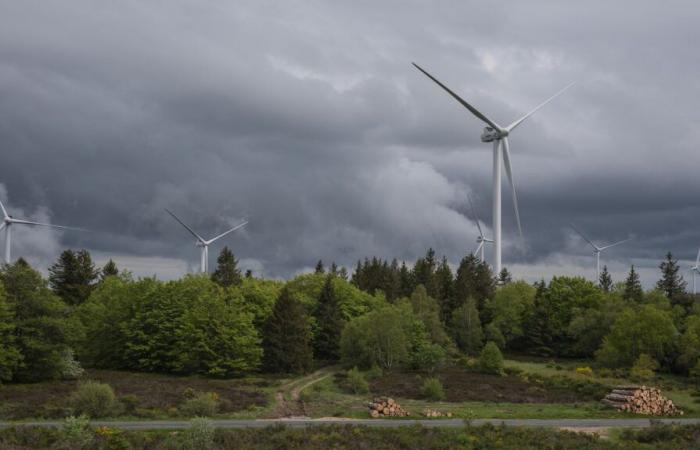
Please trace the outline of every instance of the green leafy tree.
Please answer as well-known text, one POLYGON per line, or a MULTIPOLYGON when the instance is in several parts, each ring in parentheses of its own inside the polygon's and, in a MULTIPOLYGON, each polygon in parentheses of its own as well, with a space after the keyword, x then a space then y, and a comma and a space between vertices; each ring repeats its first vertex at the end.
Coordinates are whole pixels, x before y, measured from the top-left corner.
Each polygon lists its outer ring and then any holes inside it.
POLYGON ((6 299, 4 287, 0 280, 0 381, 8 381, 12 379, 14 373, 22 362, 22 357, 19 348, 17 348, 15 340, 15 322, 14 313, 6 299))
POLYGON ((652 306, 646 305, 637 310, 627 308, 616 319, 609 333, 605 338, 601 347, 595 354, 601 364, 610 367, 631 367, 639 356, 644 353, 649 355, 659 362, 663 362, 673 343, 677 332, 669 313, 657 309, 652 306))
POLYGON ((315 315, 317 326, 317 331, 313 339, 314 354, 315 358, 326 360, 338 360, 340 356, 340 336, 344 325, 344 321, 338 300, 333 287, 333 276, 328 276, 321 291, 315 311, 315 315))
POLYGON ((487 342, 481 353, 479 361, 481 371, 485 373, 494 374, 502 374, 504 368, 503 357, 497 345, 493 342, 487 342))
POLYGON ((613 281, 611 276, 605 264, 599 278, 599 284, 604 293, 609 293, 612 289, 613 285, 613 281))
POLYGON ((48 288, 44 279, 21 258, 15 264, 5 265, 0 271, 0 280, 5 288, 5 296, 9 310, 14 313, 14 346, 21 356, 21 362, 13 372, 13 381, 32 382, 47 379, 53 379, 61 376, 64 368, 64 355, 70 350, 69 343, 78 339, 79 327, 68 319, 68 307, 48 288))
POLYGON ((638 273, 635 270, 634 265, 631 265, 630 271, 624 285, 623 299, 624 298, 631 301, 640 302, 643 300, 644 292, 640 280, 638 273))
POLYGON ((687 317, 684 324, 684 331, 679 340, 679 355, 677 359, 677 366, 682 372, 687 372, 695 366, 700 360, 700 315, 694 314, 687 317))
POLYGON ((65 302, 70 305, 78 305, 84 302, 89 296, 99 275, 99 271, 95 268, 88 250, 82 250, 75 252, 72 250, 66 250, 61 253, 57 262, 49 268, 49 282, 52 289, 65 302))
POLYGON ((304 305, 290 294, 289 290, 285 288, 281 293, 265 326, 263 337, 263 348, 264 352, 263 363, 266 369, 274 372, 297 373, 307 372, 312 366, 313 358, 312 339, 311 330, 304 305))
POLYGON ((436 300, 428 295, 427 291, 422 285, 418 285, 409 300, 413 314, 421 321, 428 334, 429 340, 447 350, 453 347, 452 342, 443 325, 440 318, 440 308, 436 300))
POLYGON ((677 260, 673 259, 672 253, 668 252, 664 261, 659 266, 662 273, 662 277, 656 284, 657 289, 663 292, 672 302, 676 302, 681 297, 685 294, 686 287, 686 283, 680 273, 680 267, 677 260))
POLYGON ((469 298, 463 305, 453 311, 451 321, 451 332, 459 349, 468 354, 473 355, 478 354, 482 347, 484 336, 475 299, 469 298))
POLYGON ((523 348, 523 338, 525 333, 524 324, 526 319, 532 312, 534 308, 534 301, 536 290, 533 286, 523 281, 516 281, 500 287, 495 293, 493 298, 486 303, 485 313, 490 319, 490 323, 498 329, 505 340, 505 347, 523 348))
POLYGON ((100 277, 102 282, 106 278, 110 276, 116 276, 120 273, 119 272, 118 268, 115 262, 111 259, 110 259, 101 270, 100 277))
POLYGON ((240 285, 242 281, 241 272, 238 266, 238 262, 232 252, 226 245, 222 250, 217 258, 217 266, 211 277, 213 281, 223 287, 236 286, 240 285))

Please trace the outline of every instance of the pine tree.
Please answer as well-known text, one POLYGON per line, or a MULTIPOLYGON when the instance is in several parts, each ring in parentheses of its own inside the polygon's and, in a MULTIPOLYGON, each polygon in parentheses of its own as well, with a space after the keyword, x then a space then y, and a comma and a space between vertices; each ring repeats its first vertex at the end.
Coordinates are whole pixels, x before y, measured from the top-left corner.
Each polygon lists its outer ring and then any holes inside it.
POLYGON ((307 315, 303 304, 296 300, 285 287, 280 294, 265 325, 263 335, 263 364, 266 369, 273 372, 294 373, 301 373, 306 372, 311 368, 313 360, 313 352, 311 340, 311 331, 307 315))
POLYGON ((247 269, 244 276, 246 279, 250 279, 253 278, 253 273, 251 269, 247 269))
POLYGON ((442 323, 448 323, 451 315, 451 300, 454 295, 454 277, 446 258, 443 255, 443 258, 435 273, 437 301, 440 306, 440 312, 442 323))
POLYGON ((512 277, 510 273, 506 267, 503 267, 501 271, 498 276, 498 284, 500 285, 504 285, 508 284, 512 281, 512 277))
POLYGON ((325 269, 322 260, 319 260, 316 265, 315 269, 315 273, 317 274, 321 274, 325 273, 325 269))
POLYGON ((77 252, 70 250, 65 250, 59 257, 58 261, 49 268, 49 280, 51 289, 69 305, 78 305, 83 303, 89 296, 96 280, 98 278, 99 272, 95 267, 87 250, 81 250, 77 252))
POLYGON ((315 314, 314 314, 318 328, 313 344, 314 348, 314 357, 318 359, 327 360, 338 360, 340 355, 339 351, 340 337, 344 324, 340 308, 338 299, 333 287, 333 276, 328 276, 320 293, 315 314))
POLYGON ((101 280, 103 280, 109 276, 117 276, 119 273, 119 271, 116 264, 112 259, 110 259, 101 270, 101 280))
POLYGON ((337 276, 338 272, 338 267, 336 263, 334 262, 332 262, 329 272, 329 274, 333 276, 337 276))
POLYGON ((664 293, 673 303, 685 294, 686 284, 681 274, 679 273, 680 267, 677 260, 674 260, 671 252, 668 252, 666 256, 666 260, 659 265, 662 273, 662 277, 656 284, 657 289, 664 293))
POLYGON ((643 298, 643 289, 638 275, 634 268, 634 265, 632 265, 628 276, 626 280, 624 289, 623 296, 626 300, 632 300, 637 302, 641 302, 643 298))
POLYGON ((348 273, 347 269, 343 266, 339 269, 338 273, 338 277, 344 280, 347 280, 348 278, 348 273))
POLYGON ((406 264, 404 260, 400 266, 399 273, 400 297, 407 297, 411 295, 415 288, 415 283, 411 273, 406 264))
POLYGON ((223 287, 227 287, 242 284, 241 271, 237 266, 238 262, 233 253, 226 245, 222 250, 217 258, 217 267, 211 276, 211 280, 223 287))
POLYGON ((429 248, 424 258, 419 258, 414 265, 413 270, 413 277, 415 285, 422 285, 426 288, 428 295, 434 298, 436 297, 435 271, 437 266, 435 256, 435 251, 431 248, 429 248))
POLYGON ((604 292, 609 293, 612 289, 613 281, 609 272, 605 264, 599 278, 599 283, 601 288, 604 292))

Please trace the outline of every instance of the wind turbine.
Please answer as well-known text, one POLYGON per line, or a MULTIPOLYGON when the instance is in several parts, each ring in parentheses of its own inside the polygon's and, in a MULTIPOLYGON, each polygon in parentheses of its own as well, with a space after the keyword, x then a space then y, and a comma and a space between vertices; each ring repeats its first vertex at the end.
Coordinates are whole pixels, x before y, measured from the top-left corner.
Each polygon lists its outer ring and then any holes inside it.
POLYGON ((5 261, 7 264, 11 264, 11 244, 12 230, 14 226, 18 225, 41 226, 69 230, 86 231, 78 228, 42 223, 15 218, 9 215, 1 201, 0 203, 0 208, 3 215, 3 220, 0 226, 0 231, 5 228, 5 261))
POLYGON ((247 220, 239 224, 225 232, 211 239, 207 240, 203 238, 182 221, 173 213, 169 210, 165 209, 166 212, 170 214, 173 218, 189 231, 197 240, 196 246, 201 247, 201 273, 208 273, 208 246, 214 242, 234 231, 246 225, 248 222, 247 220))
POLYGON ((609 245, 600 247, 595 244, 579 230, 572 224, 570 224, 571 228, 593 247, 596 258, 596 280, 600 280, 600 256, 601 252, 605 250, 631 240, 631 237, 614 243, 609 245))
POLYGON ((692 273, 692 277, 693 293, 695 296, 696 292, 696 276, 700 271, 700 249, 699 249, 697 257, 695 266, 692 266, 690 270, 692 273))
POLYGON ((479 111, 418 65, 413 62, 414 66, 448 93, 475 116, 486 124, 481 137, 482 142, 493 142, 493 205, 494 259, 494 269, 497 274, 501 272, 501 248, 502 244, 501 233, 501 165, 505 166, 506 173, 511 185, 513 198, 514 208, 519 233, 522 237, 522 231, 519 214, 516 192, 512 174, 508 138, 509 134, 527 118, 573 85, 573 82, 529 112, 506 127, 502 127, 479 111))
POLYGON ((484 251, 485 243, 493 243, 493 240, 485 237, 482 230, 478 216, 472 202, 471 196, 468 196, 470 207, 472 214, 475 218, 477 226, 479 231, 479 235, 476 240, 478 246, 473 254, 477 254, 480 253, 480 262, 485 262, 484 251))

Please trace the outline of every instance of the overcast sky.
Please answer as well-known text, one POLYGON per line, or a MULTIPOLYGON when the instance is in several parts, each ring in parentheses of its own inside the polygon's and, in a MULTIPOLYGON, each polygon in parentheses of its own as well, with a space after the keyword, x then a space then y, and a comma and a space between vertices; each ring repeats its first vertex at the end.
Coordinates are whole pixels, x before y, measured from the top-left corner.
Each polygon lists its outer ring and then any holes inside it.
POLYGON ((88 248, 100 264, 109 257, 138 274, 172 278, 197 268, 199 255, 192 238, 163 209, 171 209, 207 239, 248 217, 251 223, 210 248, 210 267, 223 244, 232 247, 244 266, 266 276, 287 277, 312 267, 319 258, 349 266, 364 255, 413 261, 431 247, 454 263, 476 247, 477 228, 467 206, 467 193, 473 194, 479 214, 491 234, 491 146, 479 141, 483 124, 409 64, 416 61, 496 121, 509 123, 573 80, 579 83, 519 127, 509 140, 525 238, 518 240, 509 187, 503 182, 504 264, 528 281, 557 274, 595 275, 591 249, 567 227, 572 221, 601 244, 634 236, 634 240, 604 253, 603 259, 619 282, 632 264, 639 266, 646 287, 658 278, 657 264, 669 249, 688 267, 700 247, 700 52, 700 4, 696 1, 653 2, 469 1, 184 1, 0 0, 0 198, 15 216, 89 228, 93 234, 17 229, 12 252, 45 269, 63 248, 88 248))

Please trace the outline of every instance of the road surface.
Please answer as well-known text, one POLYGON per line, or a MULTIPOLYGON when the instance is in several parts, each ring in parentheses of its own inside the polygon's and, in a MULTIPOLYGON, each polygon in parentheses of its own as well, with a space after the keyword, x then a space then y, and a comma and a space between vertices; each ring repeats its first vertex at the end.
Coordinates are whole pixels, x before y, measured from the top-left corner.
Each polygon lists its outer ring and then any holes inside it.
MULTIPOLYGON (((288 419, 252 420, 211 420, 212 425, 217 428, 235 429, 240 428, 262 428, 273 425, 283 425, 293 428, 300 428, 324 425, 359 425, 375 427, 395 427, 421 425, 427 427, 462 427, 466 423, 461 419, 413 420, 359 419, 325 419, 292 418, 288 419)), ((476 419, 471 421, 471 425, 483 425, 489 423, 495 425, 579 429, 595 429, 637 427, 645 427, 650 426, 652 422, 668 424, 700 424, 700 418, 677 419, 662 419, 633 418, 629 419, 476 419)), ((104 426, 121 429, 136 430, 151 430, 158 429, 169 430, 184 429, 190 426, 190 421, 181 421, 162 420, 158 421, 91 421, 91 425, 97 427, 104 426)), ((21 422, 0 422, 0 429, 15 426, 32 426, 55 427, 62 426, 62 421, 25 421, 21 422)))

